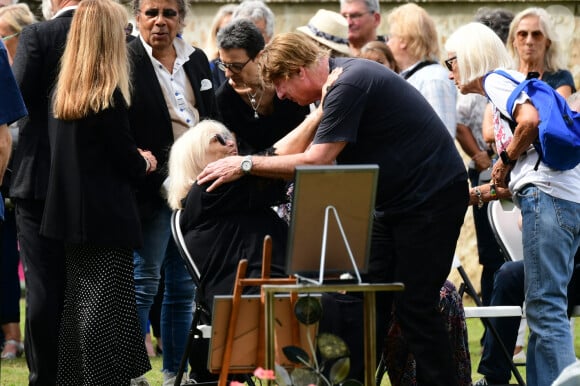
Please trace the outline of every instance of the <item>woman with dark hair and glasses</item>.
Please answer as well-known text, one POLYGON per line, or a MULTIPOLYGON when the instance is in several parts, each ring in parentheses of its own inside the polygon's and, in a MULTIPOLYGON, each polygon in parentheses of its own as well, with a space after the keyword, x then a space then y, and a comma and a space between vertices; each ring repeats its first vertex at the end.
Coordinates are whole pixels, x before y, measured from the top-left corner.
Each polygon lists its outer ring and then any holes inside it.
POLYGON ((256 58, 265 46, 264 39, 259 29, 250 21, 246 19, 236 19, 220 30, 217 37, 219 55, 218 66, 225 74, 228 79, 216 92, 217 103, 223 123, 236 134, 239 154, 246 155, 259 152, 265 150, 301 123, 310 111, 308 106, 303 107, 290 100, 281 100, 277 97, 274 87, 263 83, 256 58))

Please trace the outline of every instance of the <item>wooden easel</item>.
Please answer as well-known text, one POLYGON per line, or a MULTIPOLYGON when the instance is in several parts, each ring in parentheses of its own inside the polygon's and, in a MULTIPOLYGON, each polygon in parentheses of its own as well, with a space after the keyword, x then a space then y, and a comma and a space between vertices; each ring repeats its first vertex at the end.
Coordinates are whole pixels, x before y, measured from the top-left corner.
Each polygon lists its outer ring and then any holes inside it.
MULTIPOLYGON (((236 277, 233 293, 232 307, 227 332, 225 347, 222 360, 218 386, 226 386, 228 374, 237 373, 230 370, 233 344, 236 333, 235 328, 237 324, 241 309, 243 288, 247 286, 261 286, 265 284, 296 284, 296 278, 270 278, 271 263, 272 243, 272 238, 268 235, 264 237, 262 260, 262 267, 261 278, 245 278, 248 264, 248 261, 244 259, 239 262, 236 277)), ((258 363, 265 363, 265 327, 264 296, 262 292, 259 320, 259 335, 257 358, 258 356, 258 363)), ((293 317, 291 321, 292 331, 292 340, 297 346, 300 342, 298 321, 293 317)), ((297 294, 293 294, 291 299, 294 304, 297 298, 297 294)))

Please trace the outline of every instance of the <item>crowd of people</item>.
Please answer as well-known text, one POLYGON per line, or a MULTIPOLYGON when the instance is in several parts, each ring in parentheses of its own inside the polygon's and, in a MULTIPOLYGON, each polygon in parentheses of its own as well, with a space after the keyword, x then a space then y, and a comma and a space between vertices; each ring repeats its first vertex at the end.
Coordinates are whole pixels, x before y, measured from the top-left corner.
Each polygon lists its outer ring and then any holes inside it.
MULTIPOLYGON (((249 259, 248 277, 261 276, 262 239, 269 234, 273 240, 272 276, 283 276, 294 171, 297 165, 379 164, 368 272, 363 277, 369 283, 403 282, 405 292, 376 294, 377 358, 393 385, 471 386, 471 364, 461 298, 448 278, 466 211, 472 205, 482 274, 482 298, 484 305, 525 305, 530 334, 527 344, 527 383, 532 386, 550 385, 576 358, 566 309, 575 287, 570 285, 580 240, 580 167, 558 172, 541 163, 532 144, 538 133, 539 113, 525 92, 518 96, 513 111, 505 111, 506 101, 515 84, 490 71, 501 68, 520 81, 533 71, 577 108, 579 99, 571 73, 566 69, 554 24, 542 8, 528 8, 515 15, 503 9, 480 8, 472 22, 456 29, 442 48, 434 19, 418 4, 401 4, 387 13, 388 37, 377 34, 382 15, 378 0, 341 0, 339 13, 322 8, 297 30, 275 34, 275 14, 260 0, 224 5, 216 13, 205 49, 192 46, 181 37, 189 5, 183 0, 133 0, 131 15, 114 0, 43 0, 44 21, 38 23, 26 5, 16 4, 0 8, 0 170, 7 207, 0 195, 2 226, 2 297, 0 304, 4 360, 26 355, 30 385, 149 385, 145 374, 151 369, 146 343, 153 312, 158 314, 164 385, 175 385, 187 344, 196 290, 211 310, 214 295, 231 294, 238 260, 249 259), (524 262, 506 262, 494 238, 485 212, 489 200, 512 199, 521 210, 524 262), (201 287, 197 289, 182 261, 169 229, 173 210, 180 210, 185 242, 201 270, 201 287), (18 261, 24 266, 26 314, 24 338, 20 333, 18 261), (472 160, 466 168, 455 140, 472 160), (135 18, 136 36, 130 35, 129 16, 135 18)), ((493 335, 482 336, 483 354, 476 386, 509 383, 509 363, 499 353, 493 335)), ((200 355, 190 355, 189 371, 180 384, 211 380, 200 355)), ((515 353, 519 320, 492 321, 515 353)), ((350 378, 363 380, 362 346, 352 346, 350 378)), ((342 299, 327 295, 329 317, 347 324, 332 311, 342 299)), ((347 341, 360 340, 360 326, 349 325, 347 341)), ((361 305, 356 296, 348 299, 353 308, 361 305)))

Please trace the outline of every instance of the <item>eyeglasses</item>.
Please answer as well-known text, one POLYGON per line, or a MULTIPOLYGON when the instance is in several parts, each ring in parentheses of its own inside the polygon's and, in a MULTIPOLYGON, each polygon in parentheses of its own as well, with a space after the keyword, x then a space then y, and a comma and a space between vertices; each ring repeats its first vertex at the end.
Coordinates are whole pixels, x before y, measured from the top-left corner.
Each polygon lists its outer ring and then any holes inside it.
POLYGON ((19 35, 21 33, 19 32, 6 36, 2 36, 2 41, 7 41, 19 35))
POLYGON ((444 62, 449 71, 453 71, 453 64, 452 66, 453 61, 457 60, 457 56, 453 56, 453 57, 446 59, 444 62))
POLYGON ((223 62, 220 60, 217 61, 217 65, 219 69, 225 72, 227 68, 228 69, 232 72, 236 74, 239 74, 243 69, 252 59, 252 57, 245 62, 243 63, 227 63, 223 62))
POLYGON ((222 134, 218 133, 211 137, 211 141, 216 141, 222 145, 223 146, 227 146, 227 141, 229 140, 233 140, 232 136, 227 134, 222 134))
POLYGON ((346 19, 356 20, 367 14, 374 14, 374 11, 367 11, 369 12, 350 13, 342 13, 342 16, 346 19))
POLYGON ((529 32, 527 31, 521 30, 516 32, 516 36, 518 40, 527 40, 529 34, 533 40, 538 40, 542 39, 545 35, 541 31, 537 30, 529 32))
MULTIPOLYGON (((171 9, 164 9, 161 11, 161 15, 165 18, 173 18, 177 16, 178 14, 177 10, 171 9)), ((147 9, 147 10, 143 12, 148 18, 155 18, 159 16, 161 10, 154 8, 150 9, 147 9)))

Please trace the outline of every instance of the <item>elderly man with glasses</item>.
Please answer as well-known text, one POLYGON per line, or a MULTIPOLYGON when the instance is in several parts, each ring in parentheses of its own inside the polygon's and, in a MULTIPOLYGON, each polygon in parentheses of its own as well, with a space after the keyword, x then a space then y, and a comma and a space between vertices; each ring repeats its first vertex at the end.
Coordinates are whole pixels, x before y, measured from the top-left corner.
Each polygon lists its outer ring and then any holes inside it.
POLYGON ((340 0, 340 12, 348 23, 348 37, 350 49, 353 56, 359 56, 361 48, 368 42, 377 40, 385 42, 385 37, 377 35, 377 29, 381 22, 380 8, 378 0, 340 0))

